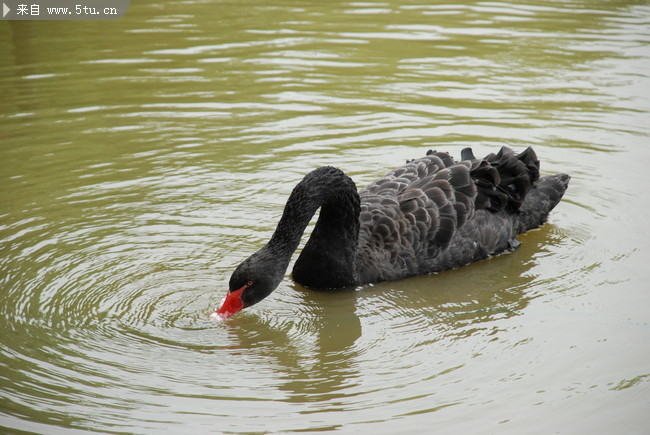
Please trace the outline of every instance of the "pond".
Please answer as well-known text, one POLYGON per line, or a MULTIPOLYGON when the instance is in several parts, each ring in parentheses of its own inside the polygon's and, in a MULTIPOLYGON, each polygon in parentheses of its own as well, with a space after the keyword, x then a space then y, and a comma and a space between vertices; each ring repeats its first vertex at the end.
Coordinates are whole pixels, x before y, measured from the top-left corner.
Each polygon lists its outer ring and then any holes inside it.
POLYGON ((266 1, 224 2, 138 0, 120 19, 105 21, 2 21, 0 29, 0 427, 7 431, 140 433, 341 431, 479 433, 644 433, 650 426, 650 356, 649 291, 644 271, 648 260, 650 201, 647 167, 650 156, 650 6, 644 1, 413 2, 266 1), (543 227, 521 236, 518 250, 455 270, 332 293, 304 289, 287 277, 266 300, 218 324, 207 319, 224 295, 234 267, 268 241, 293 186, 310 170, 329 164, 344 170, 360 188, 432 148, 459 156, 468 145, 481 157, 505 145, 520 151, 531 145, 540 157, 542 174, 569 173, 573 177, 567 193, 543 227))

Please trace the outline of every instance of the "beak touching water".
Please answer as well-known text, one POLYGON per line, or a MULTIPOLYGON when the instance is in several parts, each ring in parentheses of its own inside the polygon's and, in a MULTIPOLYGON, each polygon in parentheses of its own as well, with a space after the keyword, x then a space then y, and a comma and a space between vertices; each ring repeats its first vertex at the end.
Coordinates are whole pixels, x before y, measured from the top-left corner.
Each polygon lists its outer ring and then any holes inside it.
POLYGON ((229 290, 226 296, 222 302, 219 308, 214 311, 209 317, 210 320, 224 320, 230 317, 244 308, 244 304, 242 300, 241 296, 246 286, 243 287, 234 291, 229 290))

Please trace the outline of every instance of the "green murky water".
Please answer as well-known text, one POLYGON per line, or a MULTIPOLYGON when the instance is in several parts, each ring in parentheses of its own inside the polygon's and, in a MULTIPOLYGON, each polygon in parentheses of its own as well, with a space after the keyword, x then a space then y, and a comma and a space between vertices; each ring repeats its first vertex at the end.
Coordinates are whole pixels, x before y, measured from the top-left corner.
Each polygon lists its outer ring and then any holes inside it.
POLYGON ((646 1, 535 1, 523 3, 479 2, 212 2, 135 0, 124 17, 116 21, 0 22, 0 428, 48 433, 67 430, 144 433, 329 431, 530 433, 645 432, 650 428, 649 291, 646 277, 649 207, 647 162, 650 157, 650 7, 646 1), (211 324, 206 317, 222 298, 233 267, 268 240, 292 186, 309 170, 325 164, 339 166, 362 187, 393 167, 432 148, 456 154, 468 144, 481 156, 504 144, 519 149, 532 144, 541 158, 543 173, 567 172, 574 176, 569 190, 545 227, 523 236, 518 251, 453 271, 332 294, 307 291, 287 278, 271 297, 223 324, 211 324))

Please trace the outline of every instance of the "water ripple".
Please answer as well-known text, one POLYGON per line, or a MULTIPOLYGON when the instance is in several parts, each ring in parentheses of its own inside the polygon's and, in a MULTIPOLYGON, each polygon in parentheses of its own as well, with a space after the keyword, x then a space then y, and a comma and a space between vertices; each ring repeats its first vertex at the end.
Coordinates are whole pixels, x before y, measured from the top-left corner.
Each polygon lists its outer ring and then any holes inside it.
POLYGON ((252 4, 202 2, 141 2, 131 16, 115 22, 111 32, 99 32, 89 21, 84 43, 53 21, 42 35, 20 26, 7 26, 0 48, 10 54, 0 69, 2 148, 0 231, 0 388, 4 401, 0 416, 2 427, 45 433, 54 431, 155 432, 329 431, 421 432, 437 424, 461 432, 524 432, 532 424, 544 431, 584 432, 625 420, 629 432, 640 419, 647 349, 643 271, 647 204, 645 160, 648 133, 647 52, 650 9, 645 5, 583 2, 510 4, 500 2, 422 5, 387 2, 252 4), (206 320, 223 295, 233 267, 268 240, 292 186, 309 170, 325 164, 340 166, 361 188, 401 162, 433 148, 458 154, 468 144, 483 155, 504 144, 517 148, 533 145, 543 161, 543 173, 570 172, 574 178, 565 198, 544 227, 519 238, 523 245, 515 252, 441 274, 332 293, 305 290, 287 277, 269 298, 223 323, 206 320), (592 415, 595 402, 617 415, 592 415))

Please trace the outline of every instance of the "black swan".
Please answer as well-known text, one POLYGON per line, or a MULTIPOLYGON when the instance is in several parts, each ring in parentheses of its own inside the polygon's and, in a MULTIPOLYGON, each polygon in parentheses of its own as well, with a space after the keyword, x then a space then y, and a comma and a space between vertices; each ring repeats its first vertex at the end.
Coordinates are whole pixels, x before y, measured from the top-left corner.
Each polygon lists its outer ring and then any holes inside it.
POLYGON ((329 166, 319 168, 309 173, 294 188, 287 202, 282 216, 269 242, 237 267, 230 278, 228 293, 219 308, 210 315, 210 319, 225 319, 267 297, 281 282, 308 223, 320 207, 320 215, 312 233, 294 265, 293 280, 309 288, 338 288, 437 272, 471 263, 513 248, 519 244, 514 237, 544 223, 549 213, 559 202, 568 186, 570 175, 562 174, 539 177, 539 160, 531 147, 517 155, 505 146, 496 154, 491 154, 482 159, 475 158, 470 147, 461 151, 461 162, 454 161, 448 153, 429 151, 425 157, 409 161, 359 192, 352 180, 340 170, 329 166))

